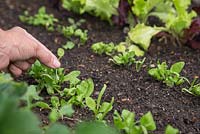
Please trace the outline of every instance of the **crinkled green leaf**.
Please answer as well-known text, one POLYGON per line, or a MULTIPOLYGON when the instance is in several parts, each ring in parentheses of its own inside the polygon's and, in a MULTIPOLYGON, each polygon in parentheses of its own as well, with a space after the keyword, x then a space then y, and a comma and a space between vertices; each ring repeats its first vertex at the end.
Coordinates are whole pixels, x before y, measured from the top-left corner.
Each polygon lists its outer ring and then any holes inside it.
POLYGON ((132 41, 137 44, 142 48, 145 50, 149 50, 148 49, 150 45, 150 42, 153 36, 159 33, 161 30, 160 28, 156 27, 145 26, 144 24, 139 24, 134 28, 132 28, 128 34, 128 35, 131 40, 132 41))

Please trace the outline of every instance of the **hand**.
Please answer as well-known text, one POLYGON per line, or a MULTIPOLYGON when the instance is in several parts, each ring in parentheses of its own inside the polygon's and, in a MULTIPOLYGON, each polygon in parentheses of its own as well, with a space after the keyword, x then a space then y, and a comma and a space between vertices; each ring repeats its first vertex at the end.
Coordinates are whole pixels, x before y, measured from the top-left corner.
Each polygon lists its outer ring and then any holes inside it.
POLYGON ((31 66, 35 61, 37 59, 42 63, 47 66, 52 68, 56 68, 60 67, 60 63, 56 57, 56 56, 51 53, 44 45, 23 29, 19 27, 15 27, 9 30, 5 31, 4 31, 0 29, 0 70, 3 71, 8 71, 12 73, 13 75, 17 76, 21 75, 23 71, 25 71, 31 67, 31 66))

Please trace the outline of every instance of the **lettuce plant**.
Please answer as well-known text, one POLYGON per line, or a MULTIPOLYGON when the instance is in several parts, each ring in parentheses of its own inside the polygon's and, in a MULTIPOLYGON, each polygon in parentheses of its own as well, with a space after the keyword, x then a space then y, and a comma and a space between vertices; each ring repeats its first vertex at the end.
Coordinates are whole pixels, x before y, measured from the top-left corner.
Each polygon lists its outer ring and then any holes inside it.
POLYGON ((119 4, 119 0, 62 0, 62 4, 63 8, 64 8, 70 11, 73 11, 80 14, 86 13, 86 12, 92 15, 97 16, 104 20, 109 20, 107 21, 111 22, 111 17, 118 14, 117 9, 119 4))
POLYGON ((184 2, 180 0, 133 0, 135 1, 130 0, 131 5, 133 2, 132 10, 134 14, 138 17, 139 23, 136 27, 131 28, 131 31, 129 32, 129 36, 131 40, 132 41, 140 46, 142 49, 147 50, 150 44, 150 40, 153 36, 162 31, 169 33, 171 36, 171 40, 175 43, 181 44, 182 38, 184 38, 184 30, 189 28, 194 17, 196 17, 196 13, 193 11, 188 11, 189 5, 191 4, 191 0, 185 0, 184 2), (147 26, 148 24, 148 17, 151 16, 155 16, 159 18, 165 26, 159 27, 155 27, 147 26), (137 31, 137 34, 132 34, 133 31, 137 31), (145 37, 142 39, 137 37, 145 37), (142 23, 143 27, 140 26, 142 23))
POLYGON ((142 116, 139 121, 135 121, 135 113, 129 111, 124 109, 121 114, 121 116, 116 110, 114 113, 114 117, 113 115, 114 121, 114 123, 115 127, 121 131, 124 131, 125 133, 126 134, 146 134, 149 132, 147 131, 152 131, 156 129, 156 125, 152 115, 151 112, 149 112, 142 116))
POLYGON ((164 81, 162 82, 164 83, 168 86, 173 87, 175 85, 179 85, 185 82, 185 80, 188 81, 187 78, 183 77, 180 76, 180 72, 181 72, 185 64, 184 62, 178 62, 173 64, 170 68, 169 70, 168 67, 166 63, 167 62, 162 62, 160 65, 159 61, 156 68, 153 68, 148 71, 148 73, 149 75, 160 81, 164 81))

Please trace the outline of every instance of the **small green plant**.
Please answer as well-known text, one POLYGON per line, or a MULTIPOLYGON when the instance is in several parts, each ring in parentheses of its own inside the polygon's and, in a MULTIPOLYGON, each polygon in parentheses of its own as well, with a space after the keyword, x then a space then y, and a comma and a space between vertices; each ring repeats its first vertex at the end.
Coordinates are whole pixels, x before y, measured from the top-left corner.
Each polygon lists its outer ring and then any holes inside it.
POLYGON ((184 62, 178 62, 174 64, 170 67, 170 68, 169 70, 166 62, 162 62, 161 65, 158 61, 157 66, 157 68, 153 68, 148 71, 148 74, 156 79, 160 81, 164 81, 162 82, 164 83, 168 86, 173 87, 175 85, 179 85, 185 82, 185 79, 187 82, 187 78, 183 77, 180 76, 180 72, 181 72, 185 64, 184 62))
POLYGON ((87 35, 88 31, 87 30, 83 30, 75 27, 76 26, 71 25, 69 26, 58 26, 58 32, 62 33, 65 37, 70 38, 74 36, 77 37, 81 38, 80 39, 80 43, 84 44, 86 42, 88 38, 88 33, 87 35))
POLYGON ((33 16, 30 16, 28 11, 26 11, 25 10, 24 15, 20 15, 19 18, 21 21, 31 25, 38 26, 45 26, 47 30, 52 31, 54 31, 56 21, 57 23, 58 21, 58 19, 54 18, 53 14, 48 14, 46 13, 46 9, 45 7, 41 7, 40 9, 39 7, 38 13, 33 16))
POLYGON ((99 121, 103 121, 103 120, 107 114, 108 112, 112 110, 114 101, 114 97, 112 97, 112 99, 110 103, 108 102, 100 102, 102 101, 102 97, 106 89, 106 85, 104 85, 98 96, 98 99, 96 100, 90 97, 87 97, 86 100, 86 104, 88 108, 92 111, 93 111, 94 115, 95 115, 95 119, 99 121))
POLYGON ((165 134, 179 134, 179 130, 175 128, 174 129, 171 125, 167 125, 166 129, 165 130, 165 134))
POLYGON ((71 41, 67 41, 65 45, 61 46, 66 50, 70 50, 74 48, 75 46, 75 44, 71 41))
POLYGON ((115 47, 114 43, 110 42, 112 43, 107 43, 99 42, 94 44, 93 44, 91 48, 93 51, 94 52, 98 54, 101 54, 99 55, 106 53, 104 54, 109 55, 113 54, 114 50, 115 52, 115 47))
POLYGON ((113 61, 115 64, 120 65, 133 65, 131 64, 135 63, 135 61, 136 61, 134 57, 135 57, 135 53, 132 51, 128 52, 124 52, 117 55, 112 58, 111 61, 113 61))
POLYGON ((198 78, 194 78, 194 79, 190 85, 190 83, 189 81, 190 86, 187 90, 187 88, 183 88, 182 90, 183 92, 187 92, 188 93, 196 96, 200 96, 200 83, 196 84, 195 84, 198 78))
MULTIPOLYGON (((69 105, 63 100, 60 102, 59 98, 56 96, 52 96, 51 99, 51 107, 47 104, 51 111, 49 115, 49 118, 51 122, 55 122, 59 119, 62 118, 63 120, 64 116, 72 117, 71 116, 73 115, 74 111, 72 107, 72 105, 69 105)), ((43 108, 42 106, 41 108, 43 108)))
POLYGON ((43 65, 38 61, 36 61, 34 65, 32 67, 29 72, 30 77, 31 75, 38 83, 38 87, 37 85, 38 90, 46 89, 49 95, 50 93, 51 95, 55 93, 55 91, 60 93, 61 85, 65 80, 64 68, 55 69, 51 69, 43 65))
POLYGON ((125 133, 126 134, 146 134, 149 132, 147 131, 152 131, 156 129, 156 125, 155 123, 152 115, 151 112, 149 112, 142 116, 140 120, 139 121, 135 121, 135 113, 131 112, 127 110, 123 110, 121 114, 121 116, 116 110, 114 113, 114 117, 113 115, 114 121, 114 123, 115 127, 121 131, 124 131, 125 133))
POLYGON ((21 100, 25 102, 26 103, 26 107, 29 109, 33 108, 34 106, 35 108, 35 103, 32 102, 35 101, 39 101, 43 100, 43 98, 39 96, 39 91, 38 93, 35 85, 31 85, 29 86, 28 87, 26 92, 21 98, 21 100))
MULTIPOLYGON (((70 79, 71 83, 70 81, 70 88, 65 88, 64 91, 64 97, 65 95, 68 99, 67 103, 69 104, 76 105, 84 106, 85 105, 85 101, 87 97, 90 97, 94 90, 94 84, 92 80, 93 79, 89 79, 81 81, 80 83, 77 81, 78 83, 75 82, 77 84, 73 84, 76 80, 74 80, 70 79)), ((74 78, 76 79, 75 76, 74 78)))
POLYGON ((139 72, 141 69, 146 59, 145 57, 141 60, 135 61, 136 67, 135 67, 137 72, 139 72))

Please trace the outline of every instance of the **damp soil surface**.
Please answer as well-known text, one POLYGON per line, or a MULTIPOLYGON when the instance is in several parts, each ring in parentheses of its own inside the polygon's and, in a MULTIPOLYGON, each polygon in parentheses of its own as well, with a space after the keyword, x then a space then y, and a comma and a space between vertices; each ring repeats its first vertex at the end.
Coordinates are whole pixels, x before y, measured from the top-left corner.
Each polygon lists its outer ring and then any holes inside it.
MULTIPOLYGON (((186 64, 182 74, 184 76, 191 80, 196 76, 200 76, 200 55, 199 51, 193 50, 185 46, 174 46, 169 42, 165 44, 159 43, 153 43, 150 48, 150 51, 145 55, 147 59, 141 71, 137 73, 134 66, 122 67, 117 66, 109 62, 108 57, 104 56, 99 56, 93 53, 90 48, 92 43, 98 42, 100 41, 117 43, 125 40, 125 35, 122 28, 115 26, 111 26, 106 22, 101 21, 97 18, 92 17, 88 15, 84 15, 80 16, 72 13, 54 8, 48 0, 40 0, 42 1, 34 0, 0 0, 0 27, 4 29, 8 29, 16 26, 20 26, 24 28, 45 45, 54 53, 56 52, 59 47, 67 41, 60 33, 46 31, 44 27, 35 27, 24 24, 19 21, 18 16, 23 13, 24 10, 29 10, 33 15, 40 6, 46 6, 48 12, 54 14, 59 19, 62 24, 67 24, 67 18, 71 17, 77 20, 81 18, 86 19, 86 23, 81 27, 89 30, 89 39, 84 46, 74 48, 73 50, 67 51, 62 61, 62 65, 66 70, 68 72, 75 70, 81 70, 81 79, 92 78, 95 84, 95 98, 105 82, 108 87, 104 96, 103 99, 109 101, 113 97, 115 98, 114 109, 120 111, 123 109, 127 109, 136 113, 136 118, 139 119, 144 114, 149 111, 151 111, 157 124, 157 130, 153 133, 160 134, 164 133, 164 129, 167 124, 170 124, 180 130, 182 134, 200 134, 200 98, 181 92, 181 88, 188 85, 184 85, 170 88, 150 77, 147 73, 149 66, 156 66, 157 60, 162 61, 166 61, 170 65, 178 61, 184 61, 186 64)), ((92 114, 87 109, 81 108, 75 108, 76 110, 73 119, 63 119, 61 122, 72 127, 79 119, 87 119, 92 118, 92 114)), ((36 109, 34 110, 44 123, 48 123, 47 116, 49 111, 36 109)), ((29 83, 30 84, 34 83, 33 79, 24 74, 20 79, 29 83)), ((107 118, 108 122, 112 120, 112 114, 109 114, 107 118)), ((48 98, 48 95, 43 94, 43 96, 48 98)))

